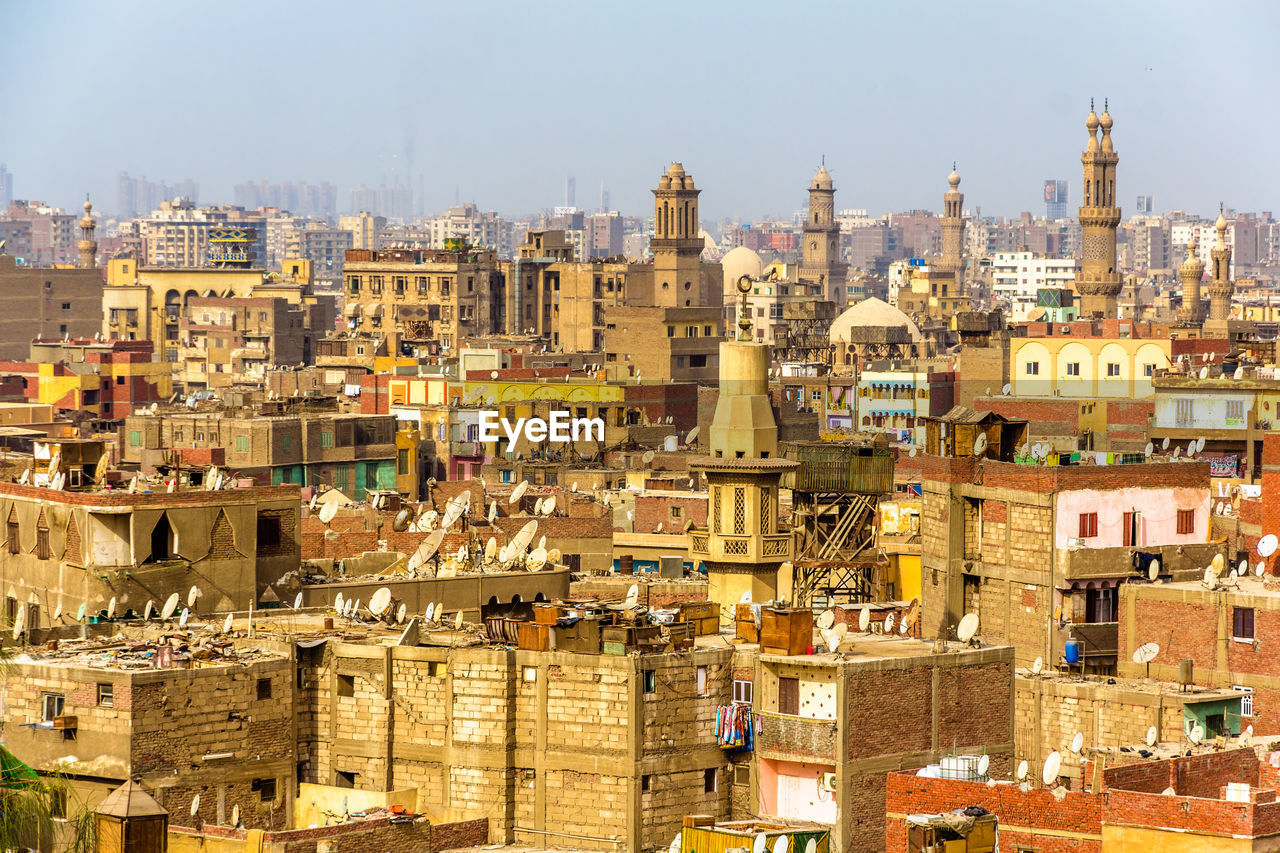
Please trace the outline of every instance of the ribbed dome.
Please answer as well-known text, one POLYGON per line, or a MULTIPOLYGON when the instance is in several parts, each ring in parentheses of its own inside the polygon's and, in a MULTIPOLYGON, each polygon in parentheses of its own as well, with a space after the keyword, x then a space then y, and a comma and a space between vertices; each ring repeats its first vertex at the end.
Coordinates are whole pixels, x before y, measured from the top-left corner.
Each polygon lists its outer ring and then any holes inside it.
POLYGON ((918 327, 908 315, 884 301, 874 297, 870 297, 850 307, 833 321, 830 330, 830 341, 834 343, 850 340, 850 328, 869 328, 906 327, 913 341, 922 341, 923 336, 918 327))

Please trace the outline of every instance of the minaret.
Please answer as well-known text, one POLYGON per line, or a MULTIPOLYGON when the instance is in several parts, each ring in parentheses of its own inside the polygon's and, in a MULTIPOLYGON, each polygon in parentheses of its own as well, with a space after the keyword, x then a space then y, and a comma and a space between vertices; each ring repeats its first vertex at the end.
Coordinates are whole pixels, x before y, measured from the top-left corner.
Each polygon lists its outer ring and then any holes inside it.
POLYGON ((1187 244, 1187 257, 1179 268, 1179 274, 1182 284, 1182 305, 1177 314, 1179 323, 1185 327, 1199 327, 1204 323, 1205 311, 1201 293, 1201 284, 1205 268, 1203 263, 1199 260, 1196 241, 1194 239, 1187 244))
POLYGON ((699 235, 698 202, 699 190, 695 188, 692 176, 687 174, 680 162, 673 162, 660 179, 657 189, 653 190, 655 198, 655 225, 650 247, 653 254, 654 304, 667 307, 699 306, 705 304, 705 298, 701 291, 701 254, 705 245, 699 235))
POLYGON ((91 217, 92 206, 87 197, 83 207, 85 215, 80 222, 81 238, 78 243, 79 259, 79 267, 87 269, 95 267, 98 247, 95 236, 96 221, 91 217))
POLYGON ((778 569, 793 556, 794 546, 791 531, 779 529, 779 487, 782 474, 798 467, 798 463, 777 457, 778 433, 768 393, 768 372, 772 348, 754 340, 745 300, 752 287, 750 278, 744 275, 737 283, 743 302, 736 339, 719 343, 719 396, 708 436, 710 456, 692 460, 691 467, 705 471, 710 497, 707 530, 690 529, 690 552, 705 563, 708 571, 709 599, 720 603, 722 614, 732 619, 733 607, 747 590, 758 603, 778 598, 778 569))
POLYGON ((1226 241, 1226 232, 1228 225, 1220 207, 1220 212, 1215 224, 1217 235, 1216 246, 1211 250, 1212 276, 1208 286, 1209 298, 1209 319, 1211 323, 1225 325, 1229 317, 1231 301, 1234 289, 1234 285, 1229 276, 1232 252, 1226 241))
POLYGON ((1104 112, 1100 118, 1092 108, 1086 120, 1090 140, 1082 156, 1084 187, 1083 204, 1079 209, 1079 219, 1082 230, 1083 257, 1080 271, 1076 277, 1075 289, 1082 299, 1082 315, 1115 318, 1117 314, 1117 299, 1123 284, 1116 262, 1116 231, 1122 213, 1115 200, 1115 175, 1118 156, 1115 152, 1110 134, 1113 122, 1104 102, 1104 112))
POLYGON ((951 270, 955 273, 957 288, 962 286, 963 261, 962 256, 964 237, 963 205, 964 195, 958 189, 961 179, 953 164, 953 169, 948 178, 950 188, 944 195, 944 210, 941 222, 942 250, 941 268, 951 270))
POLYGON ((800 280, 822 285, 822 298, 843 304, 846 267, 839 260, 840 231, 834 216, 835 209, 834 198, 835 192, 832 178, 824 162, 814 176, 809 187, 809 209, 802 235, 802 255, 799 273, 800 280))

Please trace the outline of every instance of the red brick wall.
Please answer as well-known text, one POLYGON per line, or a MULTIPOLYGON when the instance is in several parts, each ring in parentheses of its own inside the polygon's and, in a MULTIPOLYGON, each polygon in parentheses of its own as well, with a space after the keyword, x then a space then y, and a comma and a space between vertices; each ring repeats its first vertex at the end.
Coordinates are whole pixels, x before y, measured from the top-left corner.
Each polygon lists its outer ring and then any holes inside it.
POLYGON ((675 532, 683 530, 684 524, 691 520, 698 527, 705 528, 707 524, 707 497, 703 495, 695 497, 681 497, 666 495, 641 495, 636 497, 633 524, 634 533, 654 533, 658 524, 663 524, 663 532, 675 532), (680 517, 673 519, 669 509, 674 506, 681 509, 680 517))

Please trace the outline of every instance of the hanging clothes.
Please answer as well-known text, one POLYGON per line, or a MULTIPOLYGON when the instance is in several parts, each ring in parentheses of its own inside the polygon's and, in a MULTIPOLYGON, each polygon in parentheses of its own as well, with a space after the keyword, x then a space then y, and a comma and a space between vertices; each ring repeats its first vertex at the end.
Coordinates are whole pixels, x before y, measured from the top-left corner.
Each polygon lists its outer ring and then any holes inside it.
POLYGON ((752 749, 755 733, 750 706, 744 704, 718 705, 716 715, 716 734, 718 745, 724 749, 752 749))

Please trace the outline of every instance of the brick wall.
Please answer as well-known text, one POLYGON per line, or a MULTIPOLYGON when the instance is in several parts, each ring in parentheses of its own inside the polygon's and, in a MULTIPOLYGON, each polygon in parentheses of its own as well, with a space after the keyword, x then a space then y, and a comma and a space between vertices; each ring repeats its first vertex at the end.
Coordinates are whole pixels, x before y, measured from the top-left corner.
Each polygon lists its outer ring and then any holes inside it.
POLYGON ((663 532, 672 533, 682 531, 687 522, 692 521, 696 527, 705 528, 707 524, 707 512, 708 500, 705 494, 687 497, 659 494, 637 495, 635 502, 633 529, 635 533, 655 533, 658 524, 663 524, 663 532), (673 508, 677 510, 678 514, 673 514, 673 508))

